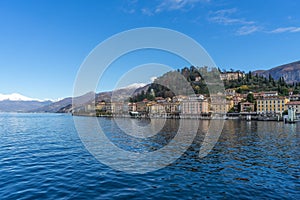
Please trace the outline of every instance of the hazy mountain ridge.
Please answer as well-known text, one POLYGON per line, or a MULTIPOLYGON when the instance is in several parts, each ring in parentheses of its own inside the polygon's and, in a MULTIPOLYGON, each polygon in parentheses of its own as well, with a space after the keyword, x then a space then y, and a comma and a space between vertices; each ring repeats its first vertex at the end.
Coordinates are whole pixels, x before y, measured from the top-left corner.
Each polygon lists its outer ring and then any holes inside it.
POLYGON ((22 100, 18 101, 6 100, 2 100, 4 101, 0 101, 0 112, 28 112, 31 110, 46 106, 52 104, 52 102, 50 101, 42 101, 44 102, 38 101, 26 101, 22 100))
POLYGON ((67 106, 72 105, 73 101, 78 103, 79 102, 82 104, 86 103, 90 101, 94 100, 95 96, 95 93, 91 92, 88 93, 78 97, 76 97, 73 99, 72 97, 68 97, 61 100, 45 106, 35 109, 29 111, 32 112, 49 112, 53 113, 57 112, 61 112, 62 109, 67 106))
POLYGON ((257 70, 253 72, 253 74, 257 74, 263 76, 267 78, 269 77, 269 73, 275 80, 278 80, 282 76, 287 83, 300 82, 300 61, 296 61, 291 63, 282 65, 268 70, 257 70))
POLYGON ((68 97, 61 100, 45 106, 35 109, 34 109, 29 112, 50 112, 54 113, 56 112, 65 113, 70 112, 73 108, 71 103, 75 103, 75 107, 79 107, 84 105, 85 104, 91 103, 96 100, 97 102, 104 101, 111 101, 111 97, 118 99, 123 99, 127 98, 128 95, 136 95, 136 94, 147 90, 150 84, 146 85, 142 84, 140 85, 136 84, 134 88, 132 84, 128 87, 120 88, 113 91, 102 92, 95 94, 94 92, 90 92, 84 95, 72 99, 72 97, 68 97))

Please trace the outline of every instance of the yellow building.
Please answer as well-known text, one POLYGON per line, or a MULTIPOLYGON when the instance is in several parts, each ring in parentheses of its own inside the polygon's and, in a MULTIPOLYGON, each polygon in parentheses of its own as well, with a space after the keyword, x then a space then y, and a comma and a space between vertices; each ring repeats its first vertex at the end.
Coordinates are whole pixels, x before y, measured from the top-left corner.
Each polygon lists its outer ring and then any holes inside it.
POLYGON ((257 100, 257 114, 282 114, 283 111, 287 109, 287 108, 286 104, 290 101, 286 97, 272 96, 268 97, 265 97, 257 100))
POLYGON ((149 106, 149 113, 154 115, 157 114, 172 114, 179 113, 179 103, 175 103, 165 102, 163 103, 154 103, 150 105, 149 106))
POLYGON ((136 112, 137 108, 136 103, 128 103, 128 112, 136 112))
POLYGON ((154 114, 152 115, 159 114, 165 114, 166 112, 165 107, 160 104, 155 103, 157 104, 152 104, 149 108, 149 110, 150 114, 154 114))
POLYGON ((223 102, 222 101, 216 102, 211 102, 210 109, 211 107, 211 112, 214 113, 224 114, 228 112, 229 112, 230 109, 234 107, 234 102, 231 100, 227 100, 223 102))
POLYGON ((136 111, 140 113, 147 113, 148 109, 147 102, 143 101, 144 102, 137 102, 136 105, 136 111))
POLYGON ((103 110, 105 107, 105 102, 99 102, 98 104, 97 102, 95 109, 98 110, 103 110))
POLYGON ((207 101, 203 100, 204 101, 190 100, 186 100, 181 102, 181 114, 196 114, 209 113, 209 105, 207 101))

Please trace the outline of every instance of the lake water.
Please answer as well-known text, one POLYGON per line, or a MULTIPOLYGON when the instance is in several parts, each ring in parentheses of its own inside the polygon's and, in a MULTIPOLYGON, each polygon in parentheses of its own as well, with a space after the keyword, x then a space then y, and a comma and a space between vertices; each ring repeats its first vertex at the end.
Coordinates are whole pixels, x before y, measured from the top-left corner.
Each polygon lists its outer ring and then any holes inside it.
MULTIPOLYGON (((204 135, 210 123, 209 121, 201 121, 199 130, 193 142, 184 154, 173 163, 164 168, 143 174, 133 174, 113 169, 103 164, 90 154, 81 141, 75 128, 72 116, 61 114, 11 114, 1 113, 0 118, 0 199, 154 199, 230 199, 234 198, 243 199, 300 199, 300 124, 285 124, 281 122, 250 122, 234 120, 226 121, 220 138, 210 153, 204 159, 198 156, 204 135)), ((166 125, 159 134, 145 139, 128 136, 121 131, 113 119, 105 118, 97 118, 108 138, 117 146, 126 150, 136 152, 156 151, 169 143, 175 136, 179 120, 167 120, 166 125)), ((121 119, 120 123, 127 124, 136 123, 142 126, 147 126, 150 122, 146 120, 128 119, 121 119)), ((85 130, 90 131, 89 121, 96 118, 82 117, 76 119, 86 124, 85 130)), ((109 158, 114 159, 114 151, 109 158)))

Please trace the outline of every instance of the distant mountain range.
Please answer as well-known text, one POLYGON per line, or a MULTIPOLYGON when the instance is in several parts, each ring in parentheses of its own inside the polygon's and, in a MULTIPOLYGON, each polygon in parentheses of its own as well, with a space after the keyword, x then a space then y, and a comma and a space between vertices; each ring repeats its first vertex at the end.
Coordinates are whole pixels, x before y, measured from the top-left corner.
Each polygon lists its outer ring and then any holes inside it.
POLYGON ((128 96, 135 95, 138 93, 141 93, 141 91, 145 91, 148 89, 149 85, 143 84, 133 84, 126 87, 120 88, 113 91, 111 91, 103 92, 94 94, 96 93, 91 92, 73 99, 70 97, 61 100, 35 109, 30 110, 30 112, 51 112, 53 113, 58 112, 67 113, 65 112, 70 112, 72 108, 72 103, 76 103, 75 107, 79 107, 85 105, 83 104, 91 103, 94 101, 109 101, 113 98, 114 99, 119 99, 117 100, 123 99, 123 100, 128 98, 128 96))
POLYGON ((258 70, 253 72, 253 74, 257 74, 263 76, 267 78, 269 77, 269 73, 275 80, 278 80, 282 76, 287 83, 300 82, 300 61, 296 61, 298 62, 295 62, 283 65, 267 70, 258 70))
MULTIPOLYGON (((66 112, 71 111, 72 107, 72 97, 65 98, 59 101, 53 102, 49 100, 42 100, 30 98, 16 93, 8 95, 0 94, 0 112, 66 112)), ((125 99, 130 96, 134 96, 142 91, 146 91, 149 87, 149 85, 141 84, 133 84, 126 87, 117 89, 114 91, 103 92, 95 94, 96 93, 91 92, 81 96, 73 99, 77 106, 81 106, 87 103, 91 103, 93 101, 110 101, 112 97, 119 100, 121 99, 125 99)), ((295 62, 283 65, 267 70, 257 70, 251 73, 260 75, 268 78, 270 74, 276 81, 282 76, 287 83, 300 82, 300 61, 295 62)))
POLYGON ((27 97, 17 93, 12 93, 14 94, 0 94, 0 112, 27 112, 33 109, 36 109, 50 104, 53 103, 52 101, 48 100, 42 101, 44 100, 35 99, 27 97))
POLYGON ((0 94, 0 112, 49 112, 53 113, 58 112, 67 112, 71 111, 72 107, 73 99, 77 106, 81 106, 87 103, 91 103, 93 101, 110 101, 111 98, 124 99, 128 97, 128 95, 140 93, 143 90, 148 90, 149 85, 137 83, 138 84, 133 84, 126 87, 120 88, 113 91, 103 92, 95 94, 94 92, 90 92, 81 96, 72 99, 72 97, 68 97, 58 101, 54 102, 50 100, 43 100, 31 98, 17 93, 9 94, 0 94))
MULTIPOLYGON (((56 102, 50 103, 52 104, 45 105, 45 106, 30 110, 30 112, 46 112, 55 113, 60 111, 61 112, 66 107, 72 108, 72 97, 68 97, 56 102)), ((74 98, 83 103, 84 104, 88 102, 94 100, 95 96, 95 93, 91 92, 89 93, 88 93, 79 97, 74 98)), ((63 111, 66 112, 68 111, 63 111)))
POLYGON ((52 103, 51 101, 46 101, 42 102, 38 101, 17 101, 3 100, 5 101, 0 101, 0 112, 29 112, 34 109, 42 107, 48 105, 52 103))
POLYGON ((4 100, 11 101, 37 101, 42 102, 46 100, 44 100, 36 99, 28 97, 25 96, 18 93, 14 93, 10 94, 0 94, 0 101, 6 101, 4 100))

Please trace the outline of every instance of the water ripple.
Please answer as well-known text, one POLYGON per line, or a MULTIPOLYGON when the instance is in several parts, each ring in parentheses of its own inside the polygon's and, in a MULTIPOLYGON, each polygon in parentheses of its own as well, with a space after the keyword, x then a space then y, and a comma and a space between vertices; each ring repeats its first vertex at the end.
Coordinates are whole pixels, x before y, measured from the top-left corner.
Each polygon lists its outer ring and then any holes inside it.
MULTIPOLYGON (((114 170, 100 163, 85 149, 78 136, 74 127, 72 117, 68 115, 42 114, 0 114, 0 199, 154 199, 229 199, 233 198, 244 199, 300 199, 300 124, 287 125, 276 122, 253 122, 227 121, 221 136, 217 144, 207 157, 201 159, 197 156, 209 122, 203 121, 194 142, 180 158, 165 168, 149 173, 141 175, 133 175, 114 170)), ((179 125, 173 121, 169 121, 167 126, 156 136, 145 139, 133 138, 123 133, 112 120, 100 118, 99 122, 103 124, 108 137, 120 147, 132 151, 154 151, 164 146, 173 138, 179 125)), ((81 118, 86 121, 90 118, 81 118)))

